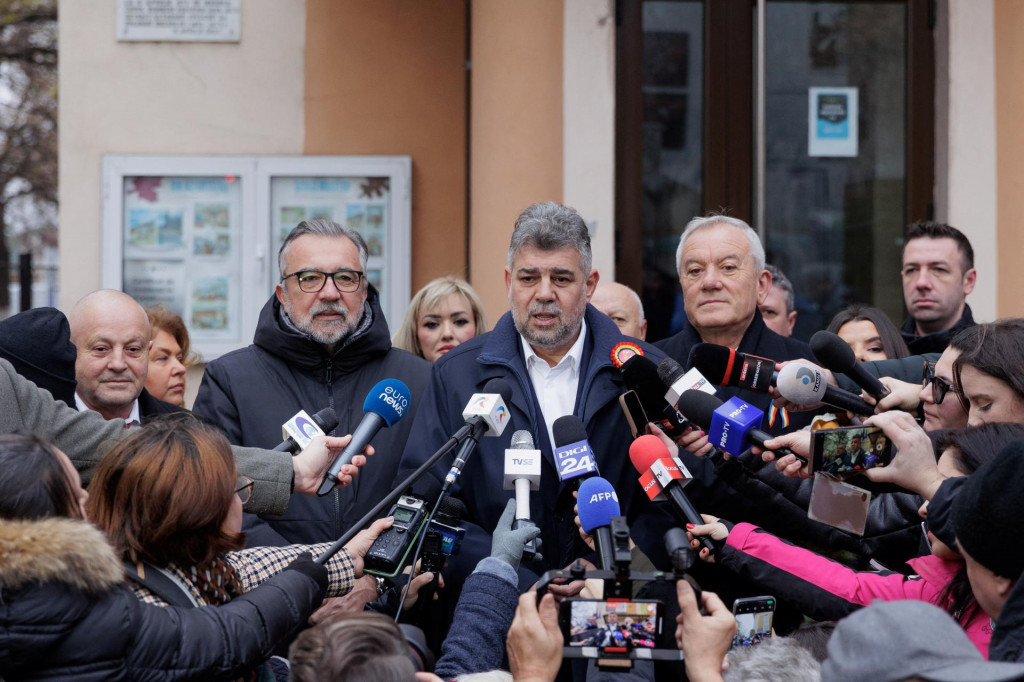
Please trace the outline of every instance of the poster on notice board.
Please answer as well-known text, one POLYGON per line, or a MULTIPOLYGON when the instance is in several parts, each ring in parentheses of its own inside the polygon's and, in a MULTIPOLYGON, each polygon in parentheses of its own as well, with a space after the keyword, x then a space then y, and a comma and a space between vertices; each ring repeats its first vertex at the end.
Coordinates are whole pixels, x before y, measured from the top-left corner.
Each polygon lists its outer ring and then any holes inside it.
POLYGON ((858 87, 811 87, 809 91, 808 144, 808 155, 812 157, 856 157, 858 153, 858 87))

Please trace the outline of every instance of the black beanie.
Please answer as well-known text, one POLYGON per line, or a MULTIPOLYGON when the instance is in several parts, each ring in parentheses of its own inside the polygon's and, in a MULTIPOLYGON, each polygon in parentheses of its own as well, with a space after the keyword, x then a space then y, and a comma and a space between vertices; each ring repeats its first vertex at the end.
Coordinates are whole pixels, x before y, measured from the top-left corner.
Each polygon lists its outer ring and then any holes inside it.
POLYGON ((1024 441, 1016 441, 1008 445, 994 458, 977 469, 961 486, 952 504, 952 517, 957 539, 965 551, 975 560, 998 576, 1017 580, 1024 572, 1024 536, 1021 532, 1021 521, 1024 517, 1024 441))
POLYGON ((0 322, 0 357, 10 362, 18 373, 72 407, 76 405, 74 398, 76 388, 75 365, 77 354, 75 346, 71 343, 69 323, 63 313, 55 308, 41 307, 19 313, 0 322))

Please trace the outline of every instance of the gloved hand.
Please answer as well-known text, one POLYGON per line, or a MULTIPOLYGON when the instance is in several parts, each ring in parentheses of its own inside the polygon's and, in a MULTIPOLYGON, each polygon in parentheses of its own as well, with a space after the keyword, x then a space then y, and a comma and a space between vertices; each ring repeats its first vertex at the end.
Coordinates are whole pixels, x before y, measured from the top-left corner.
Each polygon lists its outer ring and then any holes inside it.
POLYGON ((510 499, 492 534, 492 544, 491 557, 497 558, 511 565, 514 570, 518 570, 522 557, 525 544, 540 535, 540 529, 535 526, 521 528, 517 530, 512 530, 516 505, 515 499, 510 499))

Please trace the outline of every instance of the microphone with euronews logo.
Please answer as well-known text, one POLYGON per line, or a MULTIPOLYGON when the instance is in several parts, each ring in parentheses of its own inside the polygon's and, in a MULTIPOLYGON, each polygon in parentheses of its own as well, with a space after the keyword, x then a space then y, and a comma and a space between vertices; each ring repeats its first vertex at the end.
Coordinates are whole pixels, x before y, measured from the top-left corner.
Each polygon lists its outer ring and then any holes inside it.
POLYGON ((556 419, 552 427, 555 449, 555 461, 560 481, 569 484, 577 489, 584 478, 600 475, 594 454, 587 439, 587 434, 581 419, 574 415, 565 415, 556 419))
MULTIPOLYGON (((700 525, 704 523, 703 519, 687 498, 683 489, 692 478, 691 474, 679 459, 671 456, 667 448, 657 436, 645 435, 638 438, 631 444, 629 452, 630 460, 637 471, 641 473, 639 483, 650 500, 655 501, 671 500, 673 508, 685 523, 700 525)), ((707 537, 700 539, 701 545, 712 555, 715 551, 714 546, 707 537)))
MULTIPOLYGON (((719 398, 697 391, 688 391, 681 397, 680 408, 688 417, 705 430, 712 445, 734 456, 739 456, 752 444, 763 448, 766 441, 774 437, 759 428, 763 415, 763 411, 735 396, 724 403, 719 398)), ((793 454, 797 459, 806 464, 806 459, 796 454, 786 447, 772 449, 779 455, 793 454)))
POLYGON ((366 397, 363 406, 364 416, 352 435, 351 441, 331 465, 318 491, 319 496, 327 495, 339 482, 338 475, 343 465, 350 463, 353 457, 364 449, 379 430, 385 426, 391 426, 401 419, 408 409, 411 401, 409 389, 403 382, 397 379, 384 379, 371 388, 366 397))
POLYGON ((462 444, 444 481, 443 493, 446 493, 459 477, 470 455, 481 437, 499 437, 511 421, 510 413, 506 405, 511 399, 511 387, 504 379, 496 378, 486 382, 483 393, 476 393, 471 396, 462 414, 466 424, 460 431, 462 444))
POLYGON ((757 356, 738 352, 728 347, 700 342, 692 348, 688 361, 690 366, 697 369, 713 383, 720 386, 735 387, 765 393, 775 384, 778 375, 775 361, 757 356))
POLYGON ((874 413, 874 406, 870 405, 859 396, 829 384, 823 372, 811 363, 791 363, 780 369, 777 387, 779 393, 788 400, 801 405, 810 405, 822 403, 860 415, 870 415, 874 413))
POLYGON ((282 432, 283 442, 274 448, 274 451, 296 453, 307 447, 314 437, 327 434, 338 426, 338 419, 334 409, 329 407, 321 410, 310 417, 305 411, 300 411, 282 426, 282 432))
MULTIPOLYGON (((511 529, 515 530, 525 527, 537 527, 530 517, 530 490, 539 490, 541 475, 541 452, 534 448, 533 436, 526 430, 519 430, 513 433, 510 448, 505 450, 504 473, 504 489, 514 489, 516 504, 515 519, 511 529)), ((525 544, 523 555, 523 561, 531 561, 541 557, 539 550, 541 541, 538 537, 525 544)))
POLYGON ((610 571, 615 569, 614 547, 611 532, 612 518, 620 516, 620 508, 616 492, 610 482, 598 476, 593 476, 583 481, 579 487, 577 499, 578 514, 581 528, 593 538, 601 569, 610 571))

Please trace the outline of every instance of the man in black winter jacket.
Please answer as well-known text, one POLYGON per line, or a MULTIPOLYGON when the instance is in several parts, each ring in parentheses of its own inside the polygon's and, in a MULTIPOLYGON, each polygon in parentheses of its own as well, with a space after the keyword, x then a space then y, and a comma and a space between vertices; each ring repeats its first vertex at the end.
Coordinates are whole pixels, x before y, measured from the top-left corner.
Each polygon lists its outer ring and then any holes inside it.
MULTIPOLYGON (((232 443, 271 448, 281 441, 281 426, 301 409, 310 414, 331 406, 340 420, 335 433, 351 433, 363 417, 362 404, 370 388, 384 378, 400 379, 411 391, 410 412, 415 412, 429 378, 430 366, 425 360, 391 346, 390 333, 373 286, 366 281, 367 245, 358 233, 324 218, 301 222, 286 238, 279 253, 281 280, 261 313, 253 344, 212 361, 207 367, 193 411, 221 426, 232 443)), ((372 441, 377 454, 357 484, 320 498, 293 495, 285 515, 246 516, 244 525, 250 546, 321 542, 336 539, 389 492, 411 428, 414 414, 406 414, 393 427, 382 429, 372 441)))

